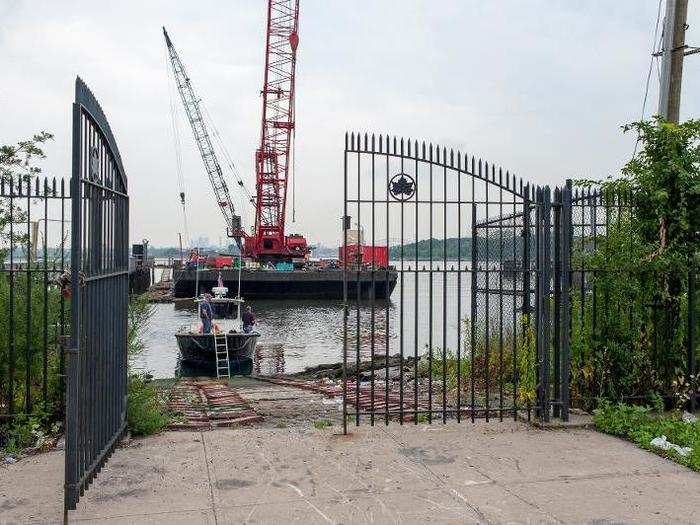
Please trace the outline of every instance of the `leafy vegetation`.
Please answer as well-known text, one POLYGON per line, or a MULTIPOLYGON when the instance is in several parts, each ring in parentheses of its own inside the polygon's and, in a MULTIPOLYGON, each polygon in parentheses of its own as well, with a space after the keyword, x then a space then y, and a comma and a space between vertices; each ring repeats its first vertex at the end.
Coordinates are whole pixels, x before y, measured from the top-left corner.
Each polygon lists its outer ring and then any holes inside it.
POLYGON ((158 391, 153 383, 144 374, 130 374, 128 386, 127 417, 128 428, 133 436, 146 436, 160 432, 170 423, 171 417, 165 408, 165 394, 158 391))
MULTIPOLYGON (((45 159, 45 154, 41 145, 54 138, 52 134, 42 131, 31 138, 17 142, 16 144, 0 146, 0 179, 7 184, 13 181, 27 181, 40 174, 42 170, 35 162, 39 159, 45 159)), ((11 217, 17 222, 26 221, 26 212, 15 205, 10 210, 10 204, 9 200, 0 200, 0 263, 4 261, 11 244, 20 244, 27 241, 25 237, 15 232, 10 240, 10 221, 11 217)))
POLYGON ((671 459, 700 472, 700 422, 687 422, 682 419, 679 414, 663 415, 656 414, 648 407, 613 404, 603 400, 594 414, 593 419, 597 429, 603 432, 626 439, 633 442, 642 448, 671 459), (692 450, 687 456, 683 456, 673 450, 666 451, 650 444, 653 439, 661 436, 666 436, 668 441, 683 447, 690 447, 692 450))
MULTIPOLYGON (((166 401, 164 391, 159 391, 147 375, 142 373, 134 373, 130 371, 128 379, 127 404, 127 421, 130 433, 135 436, 146 435, 151 435, 161 431, 171 422, 171 417, 165 406, 166 401)), ((153 306, 148 301, 145 295, 134 295, 130 297, 129 310, 128 337, 127 335, 129 357, 134 357, 144 350, 144 344, 142 338, 143 331, 147 326, 153 314, 153 306)))
POLYGON ((444 354, 440 348, 434 348, 430 357, 426 354, 420 360, 418 366, 419 376, 426 377, 431 376, 438 380, 442 379, 444 370, 448 395, 452 402, 456 402, 458 377, 460 376, 461 400, 469 399, 472 383, 480 395, 485 391, 487 382, 497 390, 500 384, 504 384, 504 393, 511 395, 517 392, 516 402, 522 407, 534 403, 536 396, 536 377, 535 367, 536 359, 535 334, 528 315, 522 315, 518 323, 517 330, 504 327, 502 341, 500 333, 490 334, 488 341, 481 330, 479 336, 475 337, 473 354, 471 348, 471 323, 469 319, 463 320, 464 343, 459 358, 454 351, 447 349, 444 354), (501 343, 503 350, 501 354, 501 343))
POLYGON ((0 452, 4 452, 4 454, 14 456, 22 454, 26 449, 31 448, 41 450, 60 434, 62 423, 44 412, 38 408, 31 416, 21 415, 14 419, 12 423, 0 429, 0 441, 4 443, 0 452))
MULTIPOLYGON (((1 272, 0 277, 0 345, 0 413, 14 412, 18 416, 0 423, 0 447, 7 453, 17 454, 29 447, 41 448, 50 436, 58 432, 62 415, 62 394, 59 381, 60 365, 60 352, 57 337, 63 330, 69 315, 68 305, 63 302, 59 290, 55 285, 46 283, 43 275, 35 272, 19 273, 1 272), (44 399, 44 379, 46 379, 46 396, 44 399), (46 360, 46 375, 43 367, 46 360)), ((52 139, 51 133, 41 133, 12 145, 0 146, 0 178, 6 188, 21 181, 26 184, 42 172, 36 162, 44 157, 43 144, 52 139)), ((27 211, 8 199, 0 199, 0 267, 4 268, 11 249, 18 255, 25 257, 29 248, 26 230, 17 225, 27 221, 27 211)))
MULTIPOLYGON (((598 397, 610 400, 647 399, 659 394, 666 399, 668 407, 673 399, 688 398, 689 389, 698 387, 687 372, 688 272, 698 262, 700 240, 700 121, 690 121, 677 125, 656 120, 629 124, 624 130, 638 132, 643 149, 623 168, 621 177, 598 183, 579 181, 582 186, 596 186, 602 195, 607 232, 593 240, 589 237, 575 238, 574 268, 586 268, 585 279, 578 273, 581 292, 574 293, 572 299, 572 398, 592 409, 598 397)), ((700 311, 695 311, 695 320, 699 318, 700 311)))

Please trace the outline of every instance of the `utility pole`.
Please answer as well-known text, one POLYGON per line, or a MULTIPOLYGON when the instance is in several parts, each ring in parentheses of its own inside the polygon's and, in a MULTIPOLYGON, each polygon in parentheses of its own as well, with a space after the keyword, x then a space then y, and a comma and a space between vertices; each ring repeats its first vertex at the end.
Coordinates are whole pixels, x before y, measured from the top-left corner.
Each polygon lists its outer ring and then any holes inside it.
POLYGON ((666 0, 666 6, 663 35, 662 64, 658 113, 668 122, 679 123, 679 115, 682 78, 684 56, 686 52, 685 38, 688 0, 666 0))

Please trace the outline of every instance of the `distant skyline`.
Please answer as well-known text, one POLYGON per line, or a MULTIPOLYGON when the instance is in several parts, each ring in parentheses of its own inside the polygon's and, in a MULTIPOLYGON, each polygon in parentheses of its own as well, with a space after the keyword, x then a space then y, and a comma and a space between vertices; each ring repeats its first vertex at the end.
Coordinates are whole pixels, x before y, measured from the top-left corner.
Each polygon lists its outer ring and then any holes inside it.
MULTIPOLYGON (((578 1, 565 2, 381 0, 346 3, 317 0, 301 0, 297 79, 296 224, 288 214, 288 231, 304 233, 311 243, 337 247, 341 241, 343 135, 348 130, 395 134, 465 150, 495 162, 536 184, 559 184, 568 177, 600 178, 617 172, 631 155, 636 137, 622 134, 620 125, 640 118, 658 4, 658 0, 578 1)), ((259 137, 266 9, 263 1, 208 2, 132 1, 115 2, 6 0, 0 4, 0 64, 0 144, 13 143, 43 129, 55 133, 55 140, 46 147, 48 158, 42 165, 48 175, 70 175, 70 128, 74 78, 79 74, 101 101, 119 145, 130 184, 131 243, 146 238, 155 246, 176 246, 183 226, 171 123, 169 83, 162 25, 168 30, 198 92, 206 104, 248 188, 254 188, 253 154, 259 137)), ((188 125, 181 119, 180 133, 190 238, 207 237, 216 242, 225 230, 188 125)), ((700 55, 686 58, 681 119, 699 116, 700 106, 700 55)), ((687 43, 700 46, 700 2, 689 3, 687 43)), ((658 77, 653 69, 645 116, 657 111, 658 77)), ((252 210, 229 178, 246 227, 253 222, 252 210)))

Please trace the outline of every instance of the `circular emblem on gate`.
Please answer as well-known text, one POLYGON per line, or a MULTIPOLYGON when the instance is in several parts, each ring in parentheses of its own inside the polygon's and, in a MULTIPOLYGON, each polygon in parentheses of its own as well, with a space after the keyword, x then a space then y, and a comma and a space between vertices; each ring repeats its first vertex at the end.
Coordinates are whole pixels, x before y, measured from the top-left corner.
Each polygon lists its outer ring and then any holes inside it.
POLYGON ((97 147, 94 146, 90 148, 89 154, 88 177, 91 182, 95 182, 99 180, 101 182, 100 178, 99 159, 99 152, 97 147))
POLYGON ((389 183, 389 192, 393 198, 399 201, 404 201, 408 200, 416 194, 416 183, 413 177, 404 173, 399 173, 392 177, 389 183))

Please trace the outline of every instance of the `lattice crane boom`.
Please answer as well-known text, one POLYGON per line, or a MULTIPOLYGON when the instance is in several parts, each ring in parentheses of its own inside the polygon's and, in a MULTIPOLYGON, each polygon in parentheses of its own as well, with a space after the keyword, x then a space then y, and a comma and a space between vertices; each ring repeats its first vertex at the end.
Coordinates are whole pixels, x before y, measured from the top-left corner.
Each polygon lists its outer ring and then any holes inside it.
POLYGON ((191 128, 215 196, 216 201, 224 217, 228 236, 234 237, 238 246, 242 249, 241 238, 245 235, 241 229, 241 218, 236 213, 223 173, 204 120, 200 106, 200 100, 196 95, 186 70, 165 28, 162 28, 172 68, 180 97, 183 103, 191 128))
POLYGON ((268 0, 264 82, 262 92, 262 116, 260 145, 255 154, 256 182, 256 214, 254 235, 246 240, 245 253, 260 259, 286 259, 305 256, 309 252, 305 238, 298 235, 285 236, 285 223, 287 192, 293 133, 295 128, 295 114, 294 109, 296 54, 299 41, 298 30, 299 0, 268 0))

